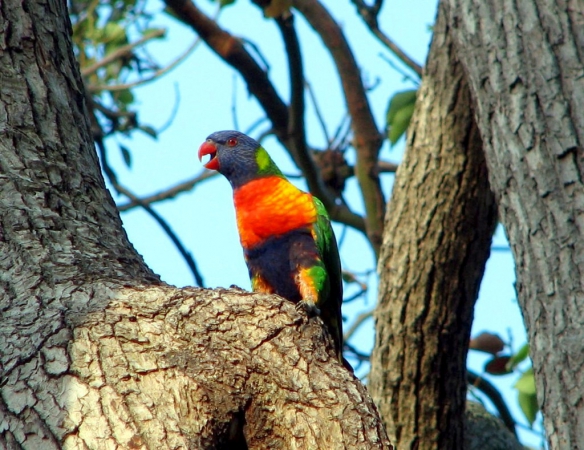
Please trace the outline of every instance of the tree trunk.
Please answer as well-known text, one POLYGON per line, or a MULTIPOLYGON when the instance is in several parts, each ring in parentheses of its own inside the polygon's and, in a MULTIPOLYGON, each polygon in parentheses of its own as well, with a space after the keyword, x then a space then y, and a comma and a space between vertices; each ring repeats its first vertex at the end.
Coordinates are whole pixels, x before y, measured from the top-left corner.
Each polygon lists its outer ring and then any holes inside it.
POLYGON ((84 102, 84 91, 72 50, 65 1, 51 0, 44 2, 5 0, 0 7, 0 338, 0 447, 9 449, 106 448, 161 449, 236 448, 390 448, 376 410, 364 387, 337 362, 333 347, 319 319, 308 319, 290 303, 279 298, 233 290, 177 289, 160 283, 129 244, 112 199, 106 191, 92 143, 84 102))
POLYGON ((483 140, 492 185, 515 258, 518 297, 528 331, 539 402, 544 414, 545 428, 551 448, 571 449, 584 448, 584 290, 584 186, 582 182, 584 154, 584 6, 582 1, 519 0, 511 3, 498 0, 447 0, 447 5, 458 57, 466 70, 476 106, 477 118, 483 140))
POLYGON ((474 306, 489 250, 496 219, 494 199, 489 189, 481 139, 474 121, 470 95, 460 64, 456 61, 444 11, 440 8, 414 116, 409 128, 406 155, 398 170, 391 200, 388 205, 382 250, 379 263, 380 283, 379 304, 376 310, 376 341, 372 356, 371 389, 392 441, 399 449, 458 449, 463 447, 463 419, 466 389, 466 359, 474 306))

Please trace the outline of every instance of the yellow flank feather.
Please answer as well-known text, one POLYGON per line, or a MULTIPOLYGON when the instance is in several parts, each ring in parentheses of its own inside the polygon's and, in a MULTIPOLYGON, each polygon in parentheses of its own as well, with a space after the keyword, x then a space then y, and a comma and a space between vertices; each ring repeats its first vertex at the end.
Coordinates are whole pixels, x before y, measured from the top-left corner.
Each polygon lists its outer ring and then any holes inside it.
POLYGON ((319 297, 317 289, 315 285, 315 281, 311 273, 311 268, 301 268, 297 273, 295 277, 295 282, 298 287, 303 301, 310 306, 314 306, 317 305, 319 297))

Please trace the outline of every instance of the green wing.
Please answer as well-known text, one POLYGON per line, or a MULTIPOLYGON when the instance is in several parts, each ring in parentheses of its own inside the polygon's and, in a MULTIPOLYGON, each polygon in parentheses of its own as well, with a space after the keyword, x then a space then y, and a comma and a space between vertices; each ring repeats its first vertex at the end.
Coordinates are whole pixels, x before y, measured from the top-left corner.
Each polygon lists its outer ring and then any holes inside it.
POLYGON ((317 211, 317 220, 313 228, 317 247, 325 267, 328 278, 328 282, 323 287, 322 292, 319 292, 319 299, 317 305, 321 312, 321 317, 332 336, 335 342, 340 361, 342 362, 342 321, 341 308, 343 296, 343 291, 340 259, 336 239, 329 218, 327 211, 321 201, 315 197, 313 198, 317 211))

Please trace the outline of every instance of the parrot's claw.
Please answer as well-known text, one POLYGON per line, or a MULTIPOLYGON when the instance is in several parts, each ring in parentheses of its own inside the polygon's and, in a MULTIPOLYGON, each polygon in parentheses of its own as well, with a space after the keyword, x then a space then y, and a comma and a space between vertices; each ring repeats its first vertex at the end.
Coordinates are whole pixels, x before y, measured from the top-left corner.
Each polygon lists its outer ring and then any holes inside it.
POLYGON ((304 301, 299 301, 295 306, 297 310, 298 311, 302 313, 303 312, 305 313, 310 317, 320 316, 320 311, 318 307, 313 303, 309 303, 304 301))

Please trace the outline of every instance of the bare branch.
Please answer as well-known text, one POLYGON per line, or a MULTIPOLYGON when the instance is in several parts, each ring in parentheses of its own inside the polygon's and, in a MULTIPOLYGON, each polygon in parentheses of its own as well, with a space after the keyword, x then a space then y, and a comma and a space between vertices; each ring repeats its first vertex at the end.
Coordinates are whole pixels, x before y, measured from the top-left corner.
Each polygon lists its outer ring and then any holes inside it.
POLYGON ((190 252, 185 247, 174 231, 162 216, 153 210, 151 206, 143 202, 139 198, 126 188, 117 182, 113 187, 120 193, 126 196, 143 208, 160 226, 171 240, 187 264, 194 277, 197 286, 204 287, 204 282, 201 274, 190 252))
POLYGON ((288 111, 286 105, 279 96, 264 70, 258 64, 245 48, 242 41, 221 28, 213 19, 207 16, 189 0, 166 0, 165 2, 179 17, 185 23, 191 26, 213 51, 241 74, 247 84, 250 93, 256 97, 270 119, 276 131, 283 134, 287 128, 288 118, 288 111))
POLYGON ((373 6, 369 6, 362 0, 351 0, 356 7, 359 14, 372 33, 377 37, 379 41, 391 51, 395 56, 420 77, 422 76, 423 70, 422 66, 416 62, 410 57, 384 33, 379 29, 377 17, 383 1, 376 1, 373 6))
POLYGON ((371 309, 373 310, 366 311, 359 314, 351 326, 345 333, 343 339, 344 342, 348 341, 362 324, 367 320, 373 316, 375 309, 371 309))
POLYGON ((149 196, 140 199, 140 202, 131 201, 128 203, 118 206, 118 210, 121 212, 127 211, 143 203, 149 205, 158 202, 171 199, 184 192, 187 192, 193 189, 195 185, 218 175, 217 172, 206 170, 189 180, 182 182, 173 187, 149 196))
POLYGON ((320 124, 326 141, 329 146, 330 146, 332 142, 327 130, 326 124, 323 117, 321 112, 315 95, 309 82, 305 80, 305 86, 308 93, 312 102, 314 107, 315 113, 320 124))
POLYGON ((473 386, 482 392, 490 400, 497 410, 501 419, 505 425, 514 436, 517 436, 515 427, 516 425, 515 421, 505 402, 500 393, 490 382, 479 375, 467 369, 467 380, 470 385, 473 386))
POLYGON ((145 35, 137 41, 121 47, 109 54, 102 59, 91 66, 87 67, 81 71, 82 76, 85 77, 94 73, 99 69, 122 57, 129 55, 134 49, 150 40, 164 36, 167 31, 160 29, 162 30, 155 30, 145 35))
POLYGON ((395 70, 401 75, 402 75, 404 79, 409 81, 416 86, 420 86, 420 80, 415 78, 414 78, 399 66, 390 59, 389 57, 382 53, 378 55, 386 62, 395 70))
POLYGON ((379 173, 394 173, 398 170, 396 169, 400 166, 398 164, 387 161, 380 160, 378 163, 378 169, 379 173))
POLYGON ((114 85, 89 85, 87 89, 93 93, 104 91, 117 91, 129 89, 143 85, 155 80, 169 72, 175 68, 187 58, 196 48, 201 42, 199 38, 197 38, 186 51, 167 66, 156 71, 148 77, 129 83, 114 85))
POLYGON ((340 75, 347 107, 352 119, 352 127, 354 135, 353 144, 357 153, 357 175, 364 201, 367 216, 366 223, 367 234, 374 251, 378 254, 383 226, 385 202, 376 168, 379 150, 382 142, 382 137, 375 123, 365 91, 358 66, 342 31, 326 9, 316 0, 294 0, 293 5, 307 20, 320 37, 330 53, 340 75))
POLYGON ((302 57, 296 32, 294 27, 292 14, 284 18, 277 18, 276 22, 284 40, 287 55, 291 89, 287 138, 294 150, 293 154, 299 167, 303 172, 310 190, 323 200, 328 209, 332 208, 331 199, 334 206, 334 197, 332 193, 327 193, 320 174, 307 146, 306 141, 304 116, 305 112, 304 91, 304 79, 302 57))

